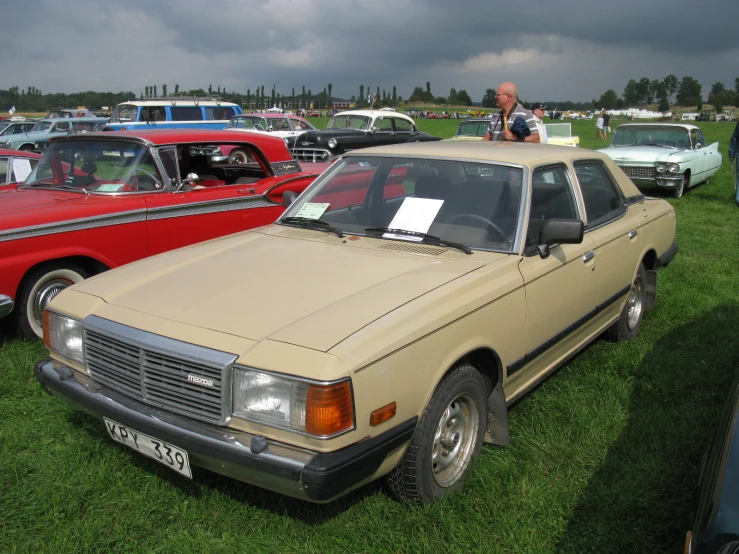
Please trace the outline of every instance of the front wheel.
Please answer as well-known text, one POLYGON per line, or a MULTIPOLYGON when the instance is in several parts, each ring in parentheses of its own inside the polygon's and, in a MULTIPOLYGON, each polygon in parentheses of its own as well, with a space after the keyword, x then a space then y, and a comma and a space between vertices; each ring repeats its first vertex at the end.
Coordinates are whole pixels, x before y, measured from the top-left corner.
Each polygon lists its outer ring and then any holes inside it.
POLYGON ((637 336, 642 322, 646 304, 645 301, 646 297, 647 283, 646 271, 643 263, 640 263, 637 273, 630 289, 626 303, 619 318, 607 331, 608 339, 613 342, 633 339, 637 336))
POLYGON ((32 271, 25 279, 20 291, 16 307, 18 311, 16 317, 18 335, 29 340, 35 340, 43 336, 42 322, 43 310, 54 297, 66 288, 87 278, 88 274, 85 270, 75 264, 63 262, 55 262, 40 267, 32 271))
POLYGON ((23 145, 19 148, 20 151, 29 152, 34 152, 34 148, 33 145, 27 144, 23 145))
POLYGON ((468 364, 461 364, 444 377, 434 392, 422 416, 400 463, 392 470, 387 479, 392 492, 401 499, 424 503, 432 502, 439 499, 449 491, 462 487, 471 463, 478 458, 482 444, 487 418, 486 388, 482 376, 474 367, 468 364))
POLYGON ((689 182, 689 178, 687 172, 683 176, 683 177, 678 188, 673 191, 673 198, 681 198, 684 194, 685 191, 688 187, 689 182))

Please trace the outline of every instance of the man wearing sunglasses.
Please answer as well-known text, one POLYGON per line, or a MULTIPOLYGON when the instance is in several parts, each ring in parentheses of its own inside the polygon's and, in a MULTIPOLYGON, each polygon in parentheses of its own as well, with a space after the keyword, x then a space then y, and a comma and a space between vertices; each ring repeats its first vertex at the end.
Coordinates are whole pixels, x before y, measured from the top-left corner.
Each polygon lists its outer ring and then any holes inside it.
POLYGON ((497 88, 495 97, 501 111, 492 117, 489 129, 483 137, 483 141, 515 141, 540 143, 540 137, 535 117, 532 112, 524 108, 518 102, 518 92, 516 86, 510 82, 504 82, 497 88), (518 135, 511 130, 517 117, 522 117, 531 133, 526 136, 518 135))

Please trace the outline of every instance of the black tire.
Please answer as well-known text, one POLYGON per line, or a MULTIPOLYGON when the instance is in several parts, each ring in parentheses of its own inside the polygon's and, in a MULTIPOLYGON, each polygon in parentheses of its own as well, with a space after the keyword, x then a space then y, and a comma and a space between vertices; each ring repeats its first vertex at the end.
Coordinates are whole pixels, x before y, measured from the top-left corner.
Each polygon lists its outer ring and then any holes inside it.
POLYGON ((683 176, 679 187, 673 191, 673 198, 681 198, 684 194, 688 187, 689 183, 689 177, 687 171, 683 176))
POLYGON ((607 339, 613 342, 625 340, 632 340, 637 336, 642 322, 645 310, 645 302, 647 285, 646 272, 644 265, 640 263, 633 283, 622 312, 619 318, 607 331, 607 339))
POLYGON ((422 503, 429 503, 439 499, 448 492, 462 487, 470 466, 478 457, 482 446, 487 420, 487 404, 485 383, 479 372, 470 364, 461 364, 456 367, 441 380, 424 411, 403 457, 399 464, 388 474, 387 480, 391 490, 399 499, 422 503))
POLYGON ((42 338, 42 311, 51 299, 65 288, 88 277, 88 273, 76 264, 65 262, 51 262, 35 269, 26 276, 20 289, 15 309, 16 327, 18 335, 32 341, 42 338))
POLYGON ((250 162, 250 158, 247 152, 242 149, 236 149, 230 153, 228 160, 228 164, 246 164, 250 162))
POLYGON ((29 144, 24 144, 26 145, 22 145, 19 149, 20 151, 29 152, 34 152, 34 146, 29 144))

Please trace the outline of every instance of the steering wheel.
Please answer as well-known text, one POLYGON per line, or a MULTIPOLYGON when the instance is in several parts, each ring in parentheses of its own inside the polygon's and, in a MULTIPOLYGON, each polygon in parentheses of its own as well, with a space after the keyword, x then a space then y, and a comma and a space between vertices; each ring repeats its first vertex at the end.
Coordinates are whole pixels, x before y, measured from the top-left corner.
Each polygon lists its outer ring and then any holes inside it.
POLYGON ((144 182, 149 179, 151 180, 151 184, 155 190, 162 187, 159 185, 159 181, 156 175, 141 167, 137 167, 133 172, 131 185, 132 185, 134 190, 139 190, 139 178, 138 174, 141 173, 148 179, 143 180, 144 182))
POLYGON ((485 223, 487 226, 495 231, 501 239, 501 242, 506 242, 508 239, 508 237, 498 225, 484 217, 476 214, 470 213, 460 213, 453 216, 444 223, 451 224, 456 220, 465 218, 485 223))
POLYGON ((265 130, 264 127, 260 124, 254 124, 254 129, 257 130, 263 131, 265 130))

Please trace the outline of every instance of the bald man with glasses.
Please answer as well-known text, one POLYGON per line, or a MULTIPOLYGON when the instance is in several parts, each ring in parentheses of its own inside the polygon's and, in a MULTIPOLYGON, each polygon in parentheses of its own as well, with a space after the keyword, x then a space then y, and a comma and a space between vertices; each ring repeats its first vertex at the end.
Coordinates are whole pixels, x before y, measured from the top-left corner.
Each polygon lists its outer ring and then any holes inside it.
POLYGON ((504 82, 497 88, 495 98, 501 111, 493 115, 489 129, 483 137, 482 141, 513 141, 539 143, 540 137, 534 114, 518 103, 518 92, 516 86, 510 82, 504 82), (525 137, 517 137, 510 129, 515 120, 519 116, 524 119, 531 133, 525 137))

